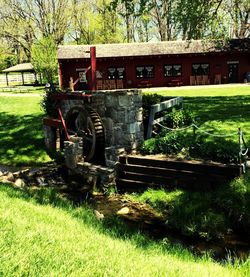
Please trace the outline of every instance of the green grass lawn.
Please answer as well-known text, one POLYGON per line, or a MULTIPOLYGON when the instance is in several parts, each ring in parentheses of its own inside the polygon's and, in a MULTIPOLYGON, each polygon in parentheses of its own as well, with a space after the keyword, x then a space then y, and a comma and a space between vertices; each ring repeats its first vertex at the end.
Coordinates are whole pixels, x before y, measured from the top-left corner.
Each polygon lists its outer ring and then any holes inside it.
POLYGON ((43 112, 40 107, 40 102, 43 97, 5 97, 0 95, 0 164, 17 166, 16 165, 38 165, 50 160, 45 151, 43 135, 43 129, 42 124, 43 112))
MULTIPOLYGON (((250 137, 250 85, 241 85, 243 86, 215 87, 211 86, 191 89, 192 88, 184 89, 179 88, 177 89, 158 90, 157 93, 166 96, 184 96, 184 108, 192 110, 196 117, 197 123, 202 129, 215 134, 224 134, 237 133, 238 128, 241 128, 249 141, 250 137)), ((236 134, 234 140, 238 139, 236 134)))
POLYGON ((0 85, 0 96, 2 92, 3 93, 9 93, 13 94, 20 93, 28 93, 33 94, 33 93, 37 94, 41 94, 44 93, 44 86, 3 86, 1 87, 0 85))
MULTIPOLYGON (((50 189, 27 191, 19 191, 4 184, 0 184, 0 276, 160 276, 250 276, 250 261, 220 264, 216 263, 206 256, 202 258, 195 257, 187 250, 177 244, 173 246, 167 241, 155 242, 139 233, 131 230, 117 220, 105 220, 99 223, 87 207, 76 207, 67 201, 63 200, 50 189)), ((5 97, 0 95, 0 163, 10 165, 38 165, 49 160, 44 148, 42 125, 43 112, 40 108, 41 97, 5 97)), ((245 129, 249 128, 249 112, 250 90, 242 92, 237 96, 232 91, 232 97, 225 91, 225 96, 221 96, 224 90, 222 88, 210 96, 203 98, 197 96, 195 91, 186 98, 185 105, 193 107, 202 125, 213 122, 220 125, 217 131, 226 131, 230 128, 229 120, 234 124, 233 129, 239 124, 243 124, 245 129)), ((170 94, 168 91, 160 92, 167 95, 177 95, 173 89, 170 94)), ((178 95, 184 94, 179 89, 178 95)))
POLYGON ((85 207, 73 207, 68 201, 64 201, 55 195, 52 191, 46 190, 30 192, 19 191, 1 183, 0 185, 0 276, 7 276, 129 276, 210 276, 249 276, 250 272, 249 260, 242 263, 236 261, 234 265, 226 262, 224 265, 214 262, 207 256, 200 258, 194 256, 178 244, 172 245, 167 241, 162 240, 155 242, 135 231, 129 231, 125 225, 116 223, 107 219, 101 222, 97 221, 90 210, 85 207))

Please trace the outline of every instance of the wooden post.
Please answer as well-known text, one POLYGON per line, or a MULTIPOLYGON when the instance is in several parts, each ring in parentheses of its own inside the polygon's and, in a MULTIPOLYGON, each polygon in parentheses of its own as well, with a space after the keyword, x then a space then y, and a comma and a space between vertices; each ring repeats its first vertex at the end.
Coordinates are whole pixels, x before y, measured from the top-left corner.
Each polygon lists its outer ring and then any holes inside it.
POLYGON ((8 77, 8 73, 6 73, 6 82, 7 86, 9 86, 8 77))
POLYGON ((21 72, 22 79, 22 83, 24 86, 24 77, 23 72, 21 72))
POLYGON ((96 89, 96 47, 90 47, 90 51, 91 67, 91 84, 90 89, 91 91, 95 91, 96 89))
POLYGON ((65 134, 67 141, 71 141, 70 137, 68 133, 66 124, 65 122, 60 108, 59 107, 57 108, 58 112, 59 118, 61 121, 65 134))
POLYGON ((63 64, 59 63, 58 67, 59 79, 59 85, 60 89, 63 89, 63 79, 61 65, 63 64))

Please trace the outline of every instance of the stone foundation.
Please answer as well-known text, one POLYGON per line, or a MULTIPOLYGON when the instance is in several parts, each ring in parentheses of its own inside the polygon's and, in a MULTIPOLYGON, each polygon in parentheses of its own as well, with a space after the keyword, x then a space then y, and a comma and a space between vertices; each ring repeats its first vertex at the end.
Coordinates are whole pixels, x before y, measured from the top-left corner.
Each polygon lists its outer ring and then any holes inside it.
POLYGON ((109 167, 113 167, 117 161, 120 154, 135 152, 143 142, 144 136, 142 108, 142 94, 140 90, 134 89, 136 90, 125 90, 103 91, 94 92, 93 94, 91 103, 86 103, 82 100, 66 100, 62 101, 61 107, 64 118, 70 109, 76 106, 90 108, 97 112, 101 118, 105 131, 105 165, 109 167))

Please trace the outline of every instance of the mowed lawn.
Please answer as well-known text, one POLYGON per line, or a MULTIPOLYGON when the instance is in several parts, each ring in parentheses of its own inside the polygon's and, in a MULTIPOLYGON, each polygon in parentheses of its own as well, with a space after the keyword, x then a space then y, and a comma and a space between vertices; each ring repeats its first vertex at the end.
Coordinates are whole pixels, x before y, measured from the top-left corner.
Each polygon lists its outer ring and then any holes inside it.
POLYGON ((33 192, 33 198, 26 192, 16 190, 0 183, 0 276, 7 276, 112 276, 129 276, 133 277, 150 276, 188 276, 192 277, 209 276, 223 276, 227 277, 234 276, 250 276, 250 260, 242 262, 235 261, 233 265, 229 263, 230 259, 220 264, 213 261, 208 256, 196 257, 177 242, 172 244, 167 240, 154 241, 135 231, 130 230, 124 225, 115 220, 105 219, 99 222, 87 207, 74 207, 67 201, 63 202, 47 189, 45 194, 45 190, 33 192))
MULTIPOLYGON (((49 189, 33 190, 17 190, 5 184, 0 184, 0 276, 157 276, 250 276, 250 259, 241 262, 237 260, 230 264, 230 259, 220 264, 205 256, 201 258, 196 257, 178 243, 170 244, 169 240, 162 240, 155 242, 134 230, 130 230, 116 219, 112 220, 106 219, 100 222, 94 217, 93 212, 84 206, 74 206, 49 189)), ((43 113, 40 108, 41 97, 8 97, 0 96, 0 163, 21 165, 35 165, 43 163, 49 160, 44 149, 42 126, 43 113)), ((222 98, 223 88, 217 94, 207 97, 210 107, 206 116, 204 99, 195 95, 190 95, 184 104, 193 106, 195 111, 203 120, 203 125, 207 121, 217 120, 221 117, 216 106, 220 106, 227 97, 229 105, 225 105, 224 110, 229 115, 233 105, 236 110, 241 109, 243 98, 246 102, 244 112, 248 110, 250 94, 250 90, 242 92, 237 96, 226 95, 222 98), (210 97, 220 98, 221 104, 210 101, 210 97), (237 107, 234 97, 238 97, 237 107), (209 111, 214 110, 213 117, 209 111), (204 109, 197 108, 202 104, 204 109), (196 99, 196 104, 190 100, 196 99)), ((247 114, 240 114, 235 112, 235 126, 244 122, 248 126, 248 119, 247 114)), ((223 125, 228 117, 224 114, 223 125)), ((169 94, 166 90, 163 94, 169 94)))
POLYGON ((250 140, 250 85, 229 85, 218 87, 208 86, 184 88, 175 88, 160 90, 147 90, 147 92, 160 94, 166 96, 184 96, 184 108, 189 109, 195 113, 197 125, 203 130, 211 132, 217 135, 225 135, 236 134, 231 138, 237 141, 237 134, 238 128, 241 128, 247 140, 250 140))
POLYGON ((18 96, 2 96, 0 92, 0 164, 15 166, 19 166, 23 165, 27 166, 31 165, 36 166, 48 161, 50 160, 45 151, 43 133, 42 119, 44 115, 40 105, 43 96, 22 96, 21 94, 18 96))

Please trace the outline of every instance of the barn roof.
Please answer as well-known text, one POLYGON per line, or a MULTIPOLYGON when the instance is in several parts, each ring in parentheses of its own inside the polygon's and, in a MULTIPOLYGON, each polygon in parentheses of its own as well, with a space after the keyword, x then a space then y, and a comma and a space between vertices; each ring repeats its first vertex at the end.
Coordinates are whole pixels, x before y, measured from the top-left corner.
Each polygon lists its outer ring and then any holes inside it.
POLYGON ((18 64, 14 66, 8 68, 4 70, 1 71, 3 72, 7 72, 5 73, 12 72, 33 72, 34 70, 34 68, 32 64, 30 63, 21 63, 23 64, 18 64))
POLYGON ((86 45, 71 45, 59 46, 58 51, 58 59, 68 59, 89 58, 90 53, 88 53, 90 46, 96 46, 96 54, 97 58, 123 57, 136 56, 166 55, 171 54, 199 54, 212 52, 231 51, 250 51, 250 39, 238 40, 240 39, 234 39, 236 40, 226 41, 213 40, 207 41, 200 40, 188 41, 173 41, 155 42, 133 43, 106 44, 86 45))

